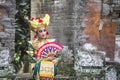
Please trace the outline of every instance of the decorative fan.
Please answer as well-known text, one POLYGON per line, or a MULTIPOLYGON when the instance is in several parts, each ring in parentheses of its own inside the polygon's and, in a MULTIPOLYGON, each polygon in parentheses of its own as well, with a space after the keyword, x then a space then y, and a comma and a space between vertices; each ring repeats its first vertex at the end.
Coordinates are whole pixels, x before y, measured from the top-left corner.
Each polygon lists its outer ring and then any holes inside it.
POLYGON ((60 44, 56 42, 48 42, 46 43, 41 46, 40 47, 37 52, 36 57, 37 58, 45 58, 51 55, 52 56, 53 55, 57 55, 59 51, 60 52, 63 48, 64 47, 60 44))

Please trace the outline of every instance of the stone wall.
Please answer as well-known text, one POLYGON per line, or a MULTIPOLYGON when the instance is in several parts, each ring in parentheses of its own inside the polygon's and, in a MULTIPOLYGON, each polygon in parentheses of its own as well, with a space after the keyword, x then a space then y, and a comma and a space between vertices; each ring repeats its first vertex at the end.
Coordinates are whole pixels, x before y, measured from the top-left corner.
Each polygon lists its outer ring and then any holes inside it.
POLYGON ((74 47, 74 43, 76 43, 76 40, 78 36, 78 33, 80 36, 80 31, 79 33, 81 26, 81 21, 85 12, 87 11, 87 9, 83 9, 83 7, 85 3, 85 1, 75 0, 55 0, 51 1, 47 0, 37 0, 35 1, 31 1, 31 17, 42 16, 44 16, 44 14, 49 13, 51 17, 50 23, 49 27, 50 37, 54 38, 59 42, 66 46, 69 46, 69 48, 73 48, 74 47))
MULTIPOLYGON (((77 0, 37 0, 35 1, 31 0, 31 17, 35 17, 39 16, 43 17, 46 13, 49 13, 51 17, 50 21, 49 30, 50 36, 48 37, 53 38, 55 38, 57 42, 61 43, 62 44, 67 47, 67 50, 63 50, 65 51, 63 55, 65 54, 71 56, 71 60, 67 58, 65 58, 65 56, 62 58, 66 59, 64 64, 64 69, 65 69, 66 69, 66 73, 69 73, 65 75, 72 75, 74 73, 73 69, 74 65, 74 61, 72 60, 74 56, 73 57, 74 48, 79 46, 79 44, 83 43, 83 38, 82 40, 81 35, 83 27, 81 26, 81 22, 84 15, 87 11, 87 9, 82 7, 85 6, 86 0, 85 1, 77 0), (69 50, 72 50, 72 52, 69 52, 69 50), (67 69, 68 65, 70 65, 69 68, 68 67, 67 69)), ((63 69, 63 71, 64 73, 65 71, 63 69)), ((61 64, 63 65, 62 62, 61 64)), ((63 68, 62 66, 59 67, 62 67, 63 68)))
MULTIPOLYGON (((109 75, 110 76, 111 76, 113 67, 111 68, 111 72, 104 70, 107 67, 109 67, 109 65, 104 64, 105 60, 105 57, 107 57, 110 59, 107 61, 112 61, 114 60, 115 40, 115 28, 116 24, 114 21, 110 24, 112 25, 106 25, 109 23, 110 19, 106 19, 106 17, 104 18, 109 22, 107 23, 106 21, 104 25, 103 26, 102 21, 103 17, 101 17, 102 13, 102 5, 103 5, 102 1, 104 2, 108 1, 106 0, 63 0, 37 0, 35 1, 31 0, 31 17, 44 16, 44 14, 49 13, 51 17, 50 23, 49 27, 50 37, 55 38, 57 42, 59 42, 65 46, 67 46, 68 51, 65 50, 63 53, 64 56, 63 60, 64 64, 61 64, 65 66, 66 67, 62 67, 63 71, 67 68, 66 74, 70 72, 73 68, 73 67, 76 68, 76 71, 80 70, 80 72, 82 71, 86 73, 86 72, 89 67, 91 71, 97 71, 95 70, 96 68, 101 71, 100 72, 99 74, 101 74, 101 72, 104 72, 104 78, 106 75, 106 80, 111 80, 109 79, 111 78, 107 79, 109 75), (69 59, 65 58, 66 56, 65 54, 72 57, 70 58, 73 59, 75 60, 70 60, 71 63, 69 65, 69 59), (81 65, 82 66, 86 68, 87 69, 81 69, 81 65), (99 66, 98 62, 100 62, 101 66, 99 66), (68 52, 71 50, 72 50, 72 52, 68 52), (83 51, 82 53, 82 49, 84 49, 83 51), (102 50, 99 52, 98 50, 102 50), (84 66, 84 64, 88 64, 86 65, 84 66), (105 51, 103 52, 101 52, 101 51, 105 51), (82 55, 82 60, 81 58, 82 55), (82 63, 83 65, 80 64, 82 63), (101 56, 102 54, 102 58, 101 56), (88 59, 88 63, 87 61, 88 59)), ((105 8, 106 11, 104 11, 106 16, 110 13, 109 12, 109 8, 107 9, 105 8)), ((116 79, 116 72, 112 75, 115 76, 114 80, 116 79)), ((101 80, 104 80, 103 76, 101 80)), ((87 77, 86 79, 83 80, 87 80, 87 77)), ((112 63, 109 64, 112 65, 112 63)))
POLYGON ((9 74, 13 74, 14 70, 13 65, 11 63, 13 59, 13 55, 15 50, 14 45, 15 45, 14 41, 15 35, 14 23, 15 19, 15 9, 16 5, 15 7, 16 4, 14 0, 0 0, 0 65, 1 63, 0 68, 0 76, 5 76, 9 74))

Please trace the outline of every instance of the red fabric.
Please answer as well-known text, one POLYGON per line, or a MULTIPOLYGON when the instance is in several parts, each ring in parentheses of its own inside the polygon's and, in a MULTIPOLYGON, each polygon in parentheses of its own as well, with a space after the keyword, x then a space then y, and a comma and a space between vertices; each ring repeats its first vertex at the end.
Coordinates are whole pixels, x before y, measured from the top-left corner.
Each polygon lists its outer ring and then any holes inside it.
POLYGON ((49 35, 48 31, 47 33, 46 31, 46 35, 49 35))
POLYGON ((31 18, 32 22, 35 18, 31 18))
POLYGON ((41 19, 39 19, 39 23, 43 22, 43 20, 41 19))
POLYGON ((47 14, 50 16, 50 14, 48 12, 47 14))
POLYGON ((37 35, 35 33, 34 38, 37 38, 37 35))

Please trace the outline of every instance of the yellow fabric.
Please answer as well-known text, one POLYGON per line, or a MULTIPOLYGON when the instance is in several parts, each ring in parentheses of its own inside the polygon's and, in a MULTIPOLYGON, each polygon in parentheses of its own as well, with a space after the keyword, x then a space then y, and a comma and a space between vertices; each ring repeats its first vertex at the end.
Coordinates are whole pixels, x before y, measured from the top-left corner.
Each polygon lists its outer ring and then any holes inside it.
POLYGON ((43 77, 46 78, 44 77, 49 78, 54 78, 54 66, 53 62, 42 60, 44 61, 41 61, 40 71, 39 75, 41 76, 39 77, 43 77))
POLYGON ((25 51, 29 54, 34 54, 34 52, 32 51, 25 51))
POLYGON ((33 49, 38 50, 39 47, 44 44, 48 42, 54 42, 56 40, 54 39, 45 39, 40 41, 36 39, 36 40, 27 41, 35 48, 33 49))
POLYGON ((43 23, 49 25, 50 17, 47 13, 43 19, 43 23))
POLYGON ((50 16, 47 14, 44 15, 46 16, 42 19, 43 18, 31 20, 29 21, 30 23, 30 29, 35 32, 40 28, 43 27, 47 29, 48 29, 49 22, 50 20, 50 16), (39 22, 39 20, 42 20, 42 22, 39 22))

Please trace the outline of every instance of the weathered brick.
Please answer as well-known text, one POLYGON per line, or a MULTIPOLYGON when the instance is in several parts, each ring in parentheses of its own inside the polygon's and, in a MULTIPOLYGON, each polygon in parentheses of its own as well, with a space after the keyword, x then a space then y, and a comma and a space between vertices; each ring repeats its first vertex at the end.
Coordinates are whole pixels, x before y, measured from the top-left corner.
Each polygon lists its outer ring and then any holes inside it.
POLYGON ((0 19, 7 15, 7 11, 5 7, 0 7, 0 19))
POLYGON ((1 24, 0 26, 0 32, 3 32, 4 30, 4 28, 1 24))
POLYGON ((1 53, 0 59, 1 57, 0 61, 1 65, 0 66, 5 66, 5 68, 1 70, 0 68, 0 76, 4 76, 9 74, 13 74, 14 73, 14 69, 9 67, 12 65, 11 62, 13 60, 13 56, 9 56, 14 54, 15 46, 14 48, 15 42, 14 44, 15 34, 15 28, 14 30, 13 26, 15 19, 15 6, 16 8, 15 3, 15 1, 11 0, 0 0, 0 55, 1 53))

